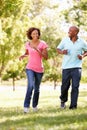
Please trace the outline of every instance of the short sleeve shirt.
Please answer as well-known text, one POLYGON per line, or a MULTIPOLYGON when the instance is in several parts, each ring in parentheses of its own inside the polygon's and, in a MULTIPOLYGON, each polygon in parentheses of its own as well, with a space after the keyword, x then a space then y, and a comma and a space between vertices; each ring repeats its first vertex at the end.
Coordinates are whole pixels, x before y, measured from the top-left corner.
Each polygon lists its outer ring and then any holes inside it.
POLYGON ((75 43, 72 42, 69 37, 65 38, 64 38, 57 47, 59 49, 63 50, 67 49, 68 50, 68 54, 66 56, 65 54, 63 58, 62 67, 63 69, 76 68, 81 68, 82 66, 82 60, 78 59, 77 55, 80 54, 80 56, 83 52, 84 54, 84 51, 87 51, 87 44, 83 39, 79 38, 77 40, 75 43))
MULTIPOLYGON (((26 69, 30 69, 36 72, 42 73, 43 71, 44 73, 44 69, 42 61, 42 57, 35 49, 31 48, 29 42, 27 42, 25 46, 26 49, 28 50, 29 56, 28 62, 26 66, 26 69)), ((42 53, 43 49, 46 49, 48 46, 44 41, 40 41, 40 42, 37 47, 42 53)))

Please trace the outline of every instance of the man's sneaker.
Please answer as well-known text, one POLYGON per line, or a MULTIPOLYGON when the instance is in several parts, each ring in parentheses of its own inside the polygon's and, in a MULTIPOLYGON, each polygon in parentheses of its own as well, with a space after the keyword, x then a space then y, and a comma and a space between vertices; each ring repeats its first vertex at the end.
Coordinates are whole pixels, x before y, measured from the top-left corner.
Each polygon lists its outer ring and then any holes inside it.
POLYGON ((37 107, 33 107, 33 111, 36 112, 38 111, 38 108, 37 107))
POLYGON ((65 107, 65 102, 61 101, 61 109, 65 109, 66 105, 65 107))
POLYGON ((29 108, 25 107, 24 108, 24 113, 28 113, 29 112, 29 108))
POLYGON ((69 109, 73 109, 71 110, 77 109, 77 106, 70 106, 69 109))

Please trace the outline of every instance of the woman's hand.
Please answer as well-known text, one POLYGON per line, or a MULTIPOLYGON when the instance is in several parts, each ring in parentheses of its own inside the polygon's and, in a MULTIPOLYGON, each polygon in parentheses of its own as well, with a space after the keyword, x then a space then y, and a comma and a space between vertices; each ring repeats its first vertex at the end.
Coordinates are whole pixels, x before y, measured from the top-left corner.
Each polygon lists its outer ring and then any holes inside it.
POLYGON ((28 56, 28 50, 26 50, 25 54, 19 57, 20 62, 24 57, 28 56))
POLYGON ((40 55, 46 59, 48 59, 48 54, 47 49, 43 49, 42 51, 39 49, 35 47, 33 47, 40 55))
POLYGON ((25 56, 26 55, 23 55, 19 57, 20 62, 25 56))

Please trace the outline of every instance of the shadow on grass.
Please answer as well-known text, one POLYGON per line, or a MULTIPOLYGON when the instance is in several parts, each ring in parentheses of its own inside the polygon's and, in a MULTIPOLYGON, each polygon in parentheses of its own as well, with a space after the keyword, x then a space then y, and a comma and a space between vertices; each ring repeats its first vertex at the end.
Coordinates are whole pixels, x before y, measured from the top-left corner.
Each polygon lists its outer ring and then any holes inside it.
MULTIPOLYGON (((31 111, 30 112, 29 114, 24 114, 20 108, 6 108, 0 109, 0 128, 3 128, 0 130, 10 130, 11 127, 13 127, 15 128, 11 130, 14 130, 19 127, 21 127, 21 129, 19 130, 22 130, 22 126, 24 128, 26 128, 26 130, 36 130, 35 128, 36 126, 40 126, 44 130, 48 128, 52 128, 54 126, 68 125, 76 123, 79 124, 79 128, 81 127, 80 125, 86 123, 87 119, 87 112, 86 110, 87 106, 83 108, 79 108, 76 110, 72 110, 66 109, 62 110, 54 106, 55 107, 47 107, 43 109, 43 108, 37 112, 35 113, 31 111), (8 129, 5 129, 6 128, 8 129)), ((87 128, 87 126, 84 127, 87 128)), ((43 130, 41 129, 40 129, 38 130, 43 130)), ((82 130, 87 130, 85 129, 84 129, 82 130)), ((75 130, 77 130, 76 128, 75 130)))

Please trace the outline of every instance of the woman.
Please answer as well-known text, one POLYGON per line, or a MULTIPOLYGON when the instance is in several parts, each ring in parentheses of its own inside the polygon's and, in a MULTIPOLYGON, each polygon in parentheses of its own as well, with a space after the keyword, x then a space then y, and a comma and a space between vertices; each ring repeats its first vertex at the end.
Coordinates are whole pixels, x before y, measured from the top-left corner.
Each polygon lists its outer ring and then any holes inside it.
POLYGON ((34 90, 32 104, 33 110, 35 111, 39 110, 37 108, 39 97, 40 89, 40 85, 41 81, 44 71, 43 65, 42 62, 42 58, 45 58, 47 60, 48 58, 47 45, 44 41, 40 40, 40 30, 38 28, 32 27, 27 31, 27 36, 29 40, 30 38, 30 42, 27 42, 25 47, 25 51, 26 50, 24 55, 20 56, 19 60, 20 60, 29 55, 29 59, 27 64, 26 67, 26 71, 28 83, 27 90, 24 102, 24 113, 28 113, 29 111, 30 103, 32 95, 33 88, 34 90))

